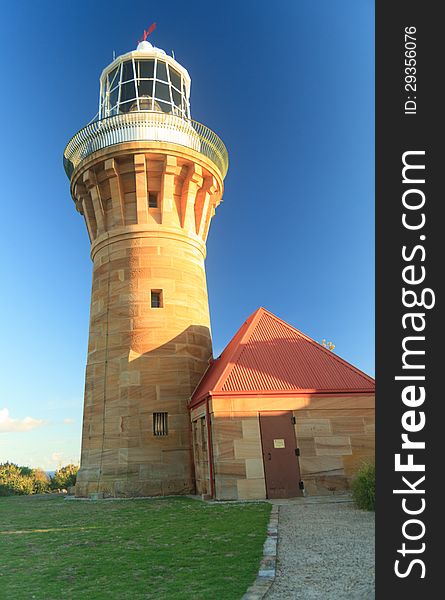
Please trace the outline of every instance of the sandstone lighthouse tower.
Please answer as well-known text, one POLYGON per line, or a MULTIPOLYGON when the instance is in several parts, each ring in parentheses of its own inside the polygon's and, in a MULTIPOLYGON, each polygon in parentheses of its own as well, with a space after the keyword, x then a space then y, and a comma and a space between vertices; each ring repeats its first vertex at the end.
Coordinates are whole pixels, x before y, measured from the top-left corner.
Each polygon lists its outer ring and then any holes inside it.
POLYGON ((69 142, 64 153, 64 162, 76 208, 84 218, 91 243, 93 271, 89 339, 85 389, 81 463, 76 490, 77 495, 86 496, 98 492, 113 496, 127 496, 190 493, 194 487, 190 424, 187 402, 206 369, 212 352, 205 270, 206 241, 212 216, 221 199, 228 162, 227 152, 221 140, 208 128, 190 119, 190 78, 186 69, 170 56, 144 39, 134 51, 118 57, 104 70, 100 78, 99 118, 78 132, 69 142))

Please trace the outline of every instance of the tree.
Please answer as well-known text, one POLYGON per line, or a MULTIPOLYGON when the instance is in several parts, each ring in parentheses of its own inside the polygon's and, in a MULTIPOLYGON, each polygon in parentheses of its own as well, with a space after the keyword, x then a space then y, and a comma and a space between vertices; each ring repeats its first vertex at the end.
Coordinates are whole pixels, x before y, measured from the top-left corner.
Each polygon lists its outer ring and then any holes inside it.
POLYGON ((41 469, 33 469, 29 467, 19 466, 13 463, 7 462, 0 465, 0 496, 21 495, 26 495, 38 493, 45 493, 50 491, 50 479, 46 473, 41 469))
POLYGON ((32 470, 31 476, 33 480, 34 486, 34 493, 45 493, 49 491, 50 485, 50 479, 47 473, 41 469, 37 468, 32 470))
POLYGON ((67 488, 75 485, 77 473, 79 469, 79 465, 69 464, 59 468, 51 479, 51 487, 54 489, 67 489, 67 488))
POLYGON ((8 462, 0 464, 0 496, 21 495, 26 495, 34 493, 34 482, 32 477, 26 474, 28 468, 24 467, 25 473, 23 475, 22 468, 15 464, 8 462))
POLYGON ((25 476, 30 476, 32 475, 34 470, 32 468, 24 466, 21 466, 17 468, 19 468, 22 475, 25 476))
POLYGON ((332 351, 334 350, 335 346, 331 341, 327 342, 326 339, 323 339, 321 345, 326 348, 327 348, 332 351))

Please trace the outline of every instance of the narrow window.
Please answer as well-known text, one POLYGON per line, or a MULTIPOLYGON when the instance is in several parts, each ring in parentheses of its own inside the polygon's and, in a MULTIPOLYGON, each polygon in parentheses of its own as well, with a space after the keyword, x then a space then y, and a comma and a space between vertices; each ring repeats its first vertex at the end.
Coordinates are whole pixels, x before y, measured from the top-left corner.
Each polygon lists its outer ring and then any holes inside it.
POLYGON ((148 200, 149 208, 157 208, 158 206, 158 197, 157 193, 151 192, 149 192, 149 198, 148 200))
POLYGON ((153 414, 153 436, 164 436, 168 435, 168 412, 157 412, 153 414))
POLYGON ((151 290, 151 308, 162 308, 163 306, 162 290, 151 290))

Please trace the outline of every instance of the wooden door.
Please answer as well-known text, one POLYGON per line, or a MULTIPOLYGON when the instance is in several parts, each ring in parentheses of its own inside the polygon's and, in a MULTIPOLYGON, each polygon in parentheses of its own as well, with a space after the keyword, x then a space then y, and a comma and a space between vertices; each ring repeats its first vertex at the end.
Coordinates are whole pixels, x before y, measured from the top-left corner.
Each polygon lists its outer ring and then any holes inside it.
POLYGON ((269 411, 260 414, 260 425, 267 495, 268 498, 289 498, 303 495, 300 486, 300 473, 292 411, 269 411))

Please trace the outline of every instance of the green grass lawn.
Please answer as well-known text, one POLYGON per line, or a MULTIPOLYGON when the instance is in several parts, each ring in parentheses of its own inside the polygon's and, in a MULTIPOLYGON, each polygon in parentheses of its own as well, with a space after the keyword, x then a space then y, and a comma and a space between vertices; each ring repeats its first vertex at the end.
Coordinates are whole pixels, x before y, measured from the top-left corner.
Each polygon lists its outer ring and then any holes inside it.
POLYGON ((91 501, 65 501, 63 497, 28 497, 0 498, 0 598, 8 600, 110 599, 205 600, 239 600, 255 578, 259 565, 271 506, 265 503, 233 504, 210 504, 182 497, 147 500, 91 501))

